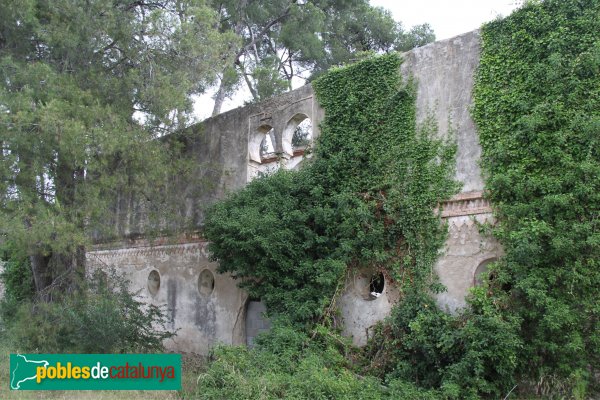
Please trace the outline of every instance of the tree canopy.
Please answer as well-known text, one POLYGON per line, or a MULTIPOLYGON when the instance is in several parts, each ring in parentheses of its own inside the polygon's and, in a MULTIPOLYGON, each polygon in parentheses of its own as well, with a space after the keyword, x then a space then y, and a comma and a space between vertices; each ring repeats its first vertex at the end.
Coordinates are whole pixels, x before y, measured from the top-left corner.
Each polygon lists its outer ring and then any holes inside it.
POLYGON ((84 3, 73 0, 9 0, 0 2, 0 141, 2 148, 0 163, 0 230, 30 255, 37 291, 58 283, 56 279, 82 263, 84 245, 91 231, 106 223, 106 213, 115 197, 124 192, 136 192, 152 202, 166 177, 173 150, 160 141, 152 140, 187 124, 191 113, 190 95, 203 92, 214 80, 236 40, 233 34, 217 31, 218 15, 200 0, 119 1, 93 0, 84 3))
POLYGON ((403 51, 434 41, 436 37, 428 23, 417 26, 406 32, 400 23, 394 20, 390 12, 382 8, 370 6, 368 0, 317 0, 309 1, 287 0, 273 0, 240 1, 225 0, 213 2, 213 6, 220 16, 221 31, 232 31, 241 38, 241 44, 227 66, 222 72, 220 84, 215 100, 213 115, 218 114, 225 98, 233 94, 243 85, 249 89, 254 102, 291 89, 293 78, 313 79, 331 67, 347 63, 360 57, 363 52, 382 53, 394 50, 403 51))

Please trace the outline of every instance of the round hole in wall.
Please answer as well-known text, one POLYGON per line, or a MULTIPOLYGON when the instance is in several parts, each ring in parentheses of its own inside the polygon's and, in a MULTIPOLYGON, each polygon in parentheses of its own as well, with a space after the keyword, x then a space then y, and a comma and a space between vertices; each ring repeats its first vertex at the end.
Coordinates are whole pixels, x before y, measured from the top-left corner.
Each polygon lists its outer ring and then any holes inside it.
POLYGON ((384 290, 385 284, 385 279, 383 273, 379 272, 375 272, 371 277, 369 281, 369 299, 373 300, 381 296, 384 290))
POLYGON ((201 295, 207 296, 211 295, 214 289, 214 276, 212 272, 208 269, 204 269, 200 274, 198 278, 198 290, 201 295))
POLYGON ((485 260, 479 264, 474 273, 473 282, 473 286, 482 286, 484 278, 492 278, 488 271, 490 263, 491 263, 497 260, 493 258, 485 260))
POLYGON ((147 286, 148 290, 152 296, 157 295, 155 294, 159 291, 160 285, 160 275, 158 271, 156 270, 152 270, 148 276, 147 286))

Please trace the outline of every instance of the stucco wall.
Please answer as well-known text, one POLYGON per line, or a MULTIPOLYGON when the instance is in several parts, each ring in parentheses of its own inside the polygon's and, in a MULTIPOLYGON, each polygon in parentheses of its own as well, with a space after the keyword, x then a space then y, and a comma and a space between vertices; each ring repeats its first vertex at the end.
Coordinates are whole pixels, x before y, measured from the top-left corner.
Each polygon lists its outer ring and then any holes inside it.
POLYGON ((463 184, 462 192, 483 190, 483 181, 478 163, 481 152, 475 127, 470 112, 474 74, 479 63, 480 51, 480 38, 479 31, 473 31, 450 39, 436 42, 413 50, 404 54, 404 61, 401 67, 401 72, 405 79, 415 79, 417 84, 417 121, 422 122, 431 114, 438 125, 438 131, 441 136, 455 135, 457 144, 457 158, 456 179, 463 184))
POLYGON ((88 269, 99 268, 104 269, 113 267, 124 274, 131 283, 132 290, 140 290, 141 300, 159 306, 166 307, 169 322, 167 328, 177 332, 177 337, 165 343, 168 349, 205 354, 217 343, 234 344, 245 344, 245 316, 246 294, 236 286, 236 282, 230 276, 216 273, 216 263, 209 261, 205 242, 198 241, 192 243, 152 246, 146 243, 127 248, 91 251, 87 253, 88 269), (157 271, 160 277, 160 284, 154 294, 149 288, 149 277, 152 271, 157 271), (211 290, 202 287, 203 282, 201 276, 206 269, 203 276, 214 276, 214 285, 211 290))
MULTIPOLYGON (((501 248, 495 240, 481 234, 477 223, 491 221, 491 207, 482 197, 483 181, 478 163, 481 151, 475 127, 469 113, 472 102, 473 77, 479 61, 480 45, 479 31, 474 31, 454 38, 434 43, 405 53, 400 72, 406 80, 414 80, 417 91, 417 118, 420 124, 430 116, 437 123, 439 136, 453 135, 457 143, 456 179, 462 183, 461 194, 441 205, 443 220, 448 223, 449 236, 435 269, 447 290, 436 298, 440 306, 452 312, 465 305, 464 298, 474 281, 474 274, 480 263, 501 255, 501 248)), ((89 264, 98 267, 113 265, 130 276, 133 289, 142 289, 148 302, 169 306, 173 328, 179 329, 177 339, 168 344, 170 348, 204 354, 216 343, 246 343, 246 324, 247 298, 231 277, 215 273, 215 264, 208 262, 205 242, 185 240, 179 244, 140 244, 130 239, 144 233, 144 221, 136 214, 135 201, 125 199, 118 203, 114 224, 119 238, 127 238, 115 244, 101 245, 87 255, 89 264), (208 297, 198 290, 198 277, 205 268, 214 274, 214 291, 208 297), (161 286, 154 296, 148 292, 148 274, 156 269, 161 275, 161 286)), ((325 115, 316 100, 311 87, 308 85, 265 102, 229 111, 190 128, 187 141, 187 154, 194 162, 197 169, 195 175, 202 183, 182 181, 180 193, 176 195, 181 214, 187 216, 195 230, 201 230, 205 210, 208 205, 243 186, 263 171, 281 168, 297 168, 304 155, 291 147, 291 134, 302 118, 311 118, 314 138, 319 137, 319 124, 325 115), (270 129, 275 156, 268 159, 261 155, 259 149, 261 140, 270 129)), ((383 293, 374 299, 365 292, 371 271, 359 271, 348 276, 345 289, 338 301, 346 335, 351 336, 356 344, 365 344, 371 326, 386 316, 400 296, 395 287, 387 281, 383 293)))

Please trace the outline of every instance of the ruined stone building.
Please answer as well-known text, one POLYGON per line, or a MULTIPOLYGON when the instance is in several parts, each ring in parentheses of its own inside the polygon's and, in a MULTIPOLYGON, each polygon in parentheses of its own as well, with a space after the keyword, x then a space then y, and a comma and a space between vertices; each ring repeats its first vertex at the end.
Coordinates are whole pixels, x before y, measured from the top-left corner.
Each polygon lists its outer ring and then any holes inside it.
MULTIPOLYGON (((216 273, 216 263, 209 261, 206 242, 198 235, 172 242, 149 242, 143 239, 130 239, 139 228, 138 218, 130 205, 122 203, 117 211, 116 227, 123 240, 99 244, 87 253, 88 266, 103 268, 111 265, 125 273, 136 290, 140 289, 146 301, 156 304, 167 304, 171 327, 178 330, 177 337, 166 345, 171 349, 206 354, 216 343, 235 344, 251 343, 257 333, 269 326, 263 317, 264 306, 241 290, 230 276, 216 273)), ((487 264, 502 252, 495 239, 480 234, 477 223, 491 219, 491 208, 482 197, 483 181, 478 163, 481 152, 475 127, 470 115, 474 75, 480 56, 480 38, 478 30, 451 39, 433 43, 406 53, 400 72, 405 78, 412 77, 417 81, 417 119, 422 121, 431 114, 437 122, 440 136, 452 131, 458 144, 456 178, 463 184, 461 193, 443 205, 442 217, 448 222, 449 236, 435 268, 447 291, 436 297, 440 306, 452 311, 465 305, 464 297, 487 264)), ((208 119, 193 129, 194 134, 188 150, 199 167, 198 172, 212 183, 199 191, 182 189, 181 197, 185 214, 201 226, 203 209, 209 204, 242 187, 258 175, 277 168, 297 169, 304 160, 303 144, 319 136, 319 124, 325 115, 309 85, 264 102, 236 109, 208 119)), ((366 270, 348 278, 346 289, 339 302, 346 335, 351 336, 356 344, 366 343, 369 327, 388 314, 398 294, 392 284, 366 270)))

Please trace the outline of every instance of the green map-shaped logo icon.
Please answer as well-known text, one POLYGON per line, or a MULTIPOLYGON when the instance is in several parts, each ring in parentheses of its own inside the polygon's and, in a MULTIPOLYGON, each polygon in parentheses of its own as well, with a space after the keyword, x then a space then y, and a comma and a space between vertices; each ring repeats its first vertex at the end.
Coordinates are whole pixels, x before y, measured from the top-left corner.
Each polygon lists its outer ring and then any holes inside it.
POLYGON ((10 388, 13 390, 20 390, 31 387, 36 384, 35 382, 37 375, 37 367, 47 367, 50 363, 46 360, 38 360, 32 359, 32 355, 10 354, 10 388))

